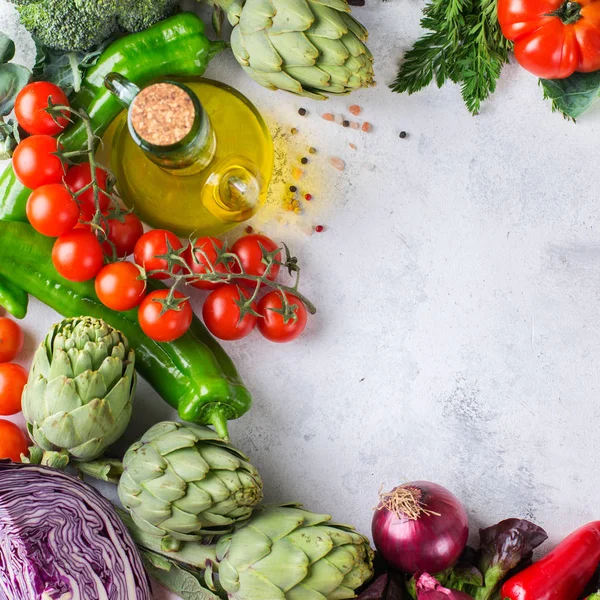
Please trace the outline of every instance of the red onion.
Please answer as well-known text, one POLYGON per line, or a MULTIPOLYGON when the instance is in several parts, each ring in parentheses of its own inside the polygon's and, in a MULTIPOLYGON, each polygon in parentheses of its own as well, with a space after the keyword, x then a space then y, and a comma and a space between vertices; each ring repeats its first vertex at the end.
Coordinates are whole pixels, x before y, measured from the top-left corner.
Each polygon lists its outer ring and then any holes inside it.
POLYGON ((388 564, 410 575, 418 572, 439 573, 452 566, 459 558, 466 544, 468 536, 468 520, 466 512, 459 500, 445 488, 434 483, 419 481, 402 485, 387 493, 380 494, 380 502, 376 509, 372 524, 372 534, 376 548, 388 564))
POLYGON ((419 578, 416 583, 417 600, 472 600, 472 596, 460 591, 453 590, 443 587, 435 578, 428 574, 422 574, 419 578))

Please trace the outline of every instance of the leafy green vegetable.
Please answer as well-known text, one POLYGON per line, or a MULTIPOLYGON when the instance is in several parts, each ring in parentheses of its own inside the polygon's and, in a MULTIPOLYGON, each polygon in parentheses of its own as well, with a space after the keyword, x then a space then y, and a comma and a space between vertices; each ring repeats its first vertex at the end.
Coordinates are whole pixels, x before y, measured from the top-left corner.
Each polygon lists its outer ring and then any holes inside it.
POLYGON ((52 82, 59 86, 69 96, 73 93, 79 92, 83 78, 88 69, 95 65, 102 53, 114 38, 109 38, 89 52, 66 52, 54 50, 43 45, 40 40, 34 38, 36 46, 36 62, 33 68, 33 75, 35 80, 52 82))
POLYGON ((5 34, 0 31, 0 116, 6 116, 12 111, 16 97, 19 92, 29 81, 31 77, 31 73, 26 67, 8 62, 14 57, 15 49, 14 42, 5 34))
POLYGON ((581 73, 577 72, 565 79, 557 80, 539 79, 544 92, 544 98, 552 100, 552 111, 561 112, 565 118, 575 120, 591 107, 600 94, 600 71, 589 73, 581 73))
POLYGON ((503 36, 497 19, 496 0, 431 0, 424 9, 421 25, 430 32, 422 36, 405 55, 395 82, 391 87, 392 91, 414 93, 424 88, 434 80, 439 88, 448 81, 460 84, 463 99, 469 111, 474 114, 478 113, 482 103, 495 90, 503 65, 507 63, 512 44, 503 36))
POLYGON ((20 136, 17 121, 10 119, 5 122, 3 118, 0 114, 0 160, 6 160, 12 157, 13 152, 20 140, 20 136))

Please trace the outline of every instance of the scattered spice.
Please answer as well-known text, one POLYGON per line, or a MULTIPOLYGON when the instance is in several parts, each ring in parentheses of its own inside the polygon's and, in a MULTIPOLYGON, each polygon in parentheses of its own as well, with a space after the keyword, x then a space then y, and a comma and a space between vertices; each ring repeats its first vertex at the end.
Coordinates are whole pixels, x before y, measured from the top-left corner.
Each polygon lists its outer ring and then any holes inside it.
POLYGON ((351 149, 356 150, 357 148, 357 146, 355 144, 351 143, 350 142, 349 146, 351 149))
POLYGON ((365 121, 362 125, 362 131, 365 132, 370 132, 372 129, 372 125, 368 122, 365 121))
POLYGON ((343 126, 347 128, 348 127, 350 126, 350 121, 346 120, 345 119, 342 123, 343 126))
POLYGON ((349 112, 354 115, 357 116, 361 113, 362 109, 363 108, 358 105, 351 105, 349 108, 349 112))
POLYGON ((324 231, 324 226, 320 225, 318 225, 315 227, 315 231, 319 233, 324 231))
POLYGON ((406 131, 401 131, 399 135, 399 136, 401 139, 405 139, 407 136, 408 135, 406 131))
POLYGON ((292 184, 289 188, 289 191, 293 193, 295 193, 297 191, 297 187, 293 185, 292 184))
POLYGON ((329 121, 334 121, 335 118, 333 114, 329 113, 325 113, 321 115, 324 120, 329 121))
POLYGON ((330 164, 335 168, 340 171, 344 171, 345 169, 345 162, 341 159, 337 157, 331 157, 330 160, 330 164))
POLYGON ((300 162, 304 165, 308 163, 308 158, 304 157, 303 157, 300 162))
POLYGON ((296 198, 291 198, 284 202, 283 206, 284 210, 298 214, 302 212, 302 209, 299 202, 296 198))
POLYGON ((298 133, 298 130, 296 128, 292 128, 290 131, 291 134, 294 135, 298 133))
POLYGON ((249 225, 250 226, 247 226, 245 230, 247 234, 250 234, 254 232, 253 227, 249 225))
POLYGON ((157 146, 166 146, 178 143, 190 132, 193 126, 195 115, 195 110, 192 99, 187 92, 178 86, 168 83, 158 83, 145 88, 137 95, 131 107, 130 112, 131 123, 138 135, 150 144, 157 146))
POLYGON ((317 150, 313 147, 310 147, 309 150, 308 150, 310 154, 316 154, 317 150))
POLYGON ((341 114, 336 114, 335 117, 335 122, 340 125, 342 124, 344 120, 344 116, 341 114))
POLYGON ((351 124, 350 125, 352 129, 357 130, 358 130, 360 126, 359 125, 357 122, 351 122, 351 124))
POLYGON ((307 114, 307 110, 305 108, 301 108, 298 110, 298 114, 301 116, 305 116, 307 114))
POLYGON ((292 170, 292 177, 295 179, 299 179, 302 177, 303 173, 302 169, 298 168, 299 167, 294 167, 292 170))
POLYGON ((310 193, 306 193, 304 196, 305 200, 307 201, 311 201, 312 199, 312 195, 310 193))

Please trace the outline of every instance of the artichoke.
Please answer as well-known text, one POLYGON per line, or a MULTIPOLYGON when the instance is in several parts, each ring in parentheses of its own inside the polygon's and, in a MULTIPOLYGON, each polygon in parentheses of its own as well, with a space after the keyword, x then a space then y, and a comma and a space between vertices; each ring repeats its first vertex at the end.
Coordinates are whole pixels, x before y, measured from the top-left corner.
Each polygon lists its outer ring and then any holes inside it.
POLYGON ((236 58, 246 72, 260 84, 270 89, 281 89, 300 95, 324 100, 329 95, 343 95, 373 84, 373 56, 365 45, 368 35, 367 30, 349 14, 350 10, 346 0, 245 0, 210 0, 215 4, 226 11, 229 21, 234 27, 231 37, 231 47, 236 58))
MULTIPOLYGON (((134 368, 135 356, 124 335, 100 319, 81 317, 66 319, 54 326, 36 352, 22 400, 23 412, 31 439, 50 456, 56 453, 67 461, 70 456, 85 461, 96 458, 123 434, 130 420, 137 378, 134 368)), ((47 456, 43 462, 54 464, 47 456)))
POLYGON ((262 500, 262 482, 258 473, 244 454, 223 440, 210 428, 188 423, 162 422, 149 429, 140 440, 130 447, 123 458, 123 471, 118 488, 119 498, 142 532, 161 539, 162 549, 174 551, 179 548, 181 541, 198 541, 202 536, 228 532, 236 522, 247 519, 252 515, 252 507, 262 500))
MULTIPOLYGON (((373 552, 367 539, 350 527, 331 523, 331 516, 315 514, 302 509, 297 505, 265 507, 257 510, 251 520, 237 528, 235 532, 220 539, 216 546, 219 584, 227 592, 229 600, 338 600, 356 597, 354 592, 373 576, 373 552)), ((209 570, 208 577, 209 585, 211 580, 209 570)))

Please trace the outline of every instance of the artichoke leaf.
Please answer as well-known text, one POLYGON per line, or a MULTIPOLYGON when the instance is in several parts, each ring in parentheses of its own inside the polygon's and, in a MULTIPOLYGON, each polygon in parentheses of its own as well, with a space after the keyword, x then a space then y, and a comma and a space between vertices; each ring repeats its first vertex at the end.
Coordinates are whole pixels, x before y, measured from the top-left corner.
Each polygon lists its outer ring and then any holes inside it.
POLYGON ((171 534, 175 539, 179 539, 180 534, 187 535, 185 534, 192 535, 199 531, 201 522, 198 517, 194 514, 189 513, 183 510, 179 509, 176 503, 174 503, 171 508, 171 517, 165 520, 161 523, 161 527, 168 531, 172 532, 171 534), (178 533, 172 533, 176 531, 178 533))
POLYGON ((341 67, 332 65, 321 65, 321 67, 329 76, 329 82, 330 86, 328 89, 329 93, 336 94, 343 94, 349 92, 348 85, 351 75, 351 71, 345 67, 341 67))
POLYGON ((315 19, 314 15, 307 0, 272 0, 275 8, 275 14, 272 20, 272 25, 270 29, 270 33, 273 37, 283 33, 299 32, 306 31, 311 26, 315 19))
POLYGON ((81 373, 73 379, 74 386, 82 404, 87 404, 98 398, 103 398, 107 393, 109 388, 107 386, 104 377, 100 372, 88 370, 81 373))
POLYGON ((351 13, 351 8, 346 0, 311 0, 311 4, 318 4, 329 8, 342 13, 351 13))
POLYGON ((313 66, 319 56, 319 50, 306 35, 300 32, 294 33, 283 33, 279 35, 270 37, 270 41, 286 66, 286 68, 303 66, 308 67, 313 66))
MULTIPOLYGON (((332 40, 327 38, 311 35, 310 40, 318 50, 319 60, 319 65, 344 66, 350 55, 350 52, 341 39, 332 40)), ((295 66, 304 66, 302 65, 292 65, 295 66)))
POLYGON ((243 465, 248 464, 244 455, 239 456, 237 450, 230 447, 221 447, 217 445, 212 445, 205 444, 198 448, 197 452, 205 463, 209 464, 213 470, 226 470, 235 471, 243 465))
POLYGON ((125 469, 131 473, 134 479, 142 484, 155 478, 166 470, 168 466, 167 462, 163 456, 151 445, 144 444, 137 442, 127 451, 124 457, 123 462, 125 469), (143 457, 143 460, 135 460, 136 454, 143 457))
POLYGON ((96 457, 101 453, 106 444, 104 438, 95 438, 87 441, 78 446, 75 446, 70 449, 70 454, 77 459, 84 461, 89 457, 96 457))
POLYGON ((347 49, 349 55, 355 57, 362 59, 360 66, 364 70, 365 74, 368 70, 369 63, 372 59, 372 55, 368 49, 356 36, 351 33, 347 33, 341 37, 341 41, 347 49))
POLYGON ((243 35, 243 44, 248 56, 249 66, 257 71, 272 72, 281 70, 282 59, 272 44, 267 34, 263 32, 248 34, 243 35))
MULTIPOLYGON (((349 14, 345 13, 341 13, 340 16, 343 21, 350 32, 360 41, 365 42, 368 40, 368 32, 366 28, 349 14)), ((363 50, 371 54, 367 47, 363 45, 363 50)))
POLYGON ((272 24, 272 20, 275 15, 275 9, 270 0, 247 0, 240 17, 239 27, 244 35, 260 32, 271 28, 272 24))
POLYGON ((324 69, 313 65, 313 67, 291 67, 287 70, 289 75, 300 83, 303 87, 308 88, 327 89, 327 93, 331 93, 329 89, 331 76, 324 69))
POLYGON ((107 388, 110 389, 117 384, 123 375, 124 360, 122 358, 110 356, 105 358, 100 364, 97 369, 97 372, 101 374, 107 388))
MULTIPOLYGON (((247 70, 249 63, 249 55, 244 44, 244 40, 239 27, 235 27, 232 31, 230 38, 230 43, 233 54, 244 70, 247 70)), ((254 70, 249 70, 251 74, 254 70)))
POLYGON ((143 485, 144 491, 165 503, 173 502, 185 496, 187 483, 171 469, 166 469, 161 475, 152 479, 146 481, 143 485))
POLYGON ((45 395, 35 399, 28 389, 26 401, 33 406, 37 404, 37 409, 43 410, 43 414, 38 421, 43 422, 46 418, 54 413, 58 413, 61 415, 68 411, 74 410, 82 406, 82 402, 76 388, 74 380, 61 376, 47 381, 46 386, 45 395))
POLYGON ((321 5, 317 4, 313 4, 312 8, 316 19, 308 31, 311 36, 318 36, 334 40, 339 39, 348 32, 348 27, 344 19, 344 14, 321 5))
POLYGON ((51 380, 63 376, 72 379, 75 375, 72 364, 67 352, 61 348, 55 348, 53 353, 51 353, 50 366, 48 373, 44 374, 48 380, 51 380))

